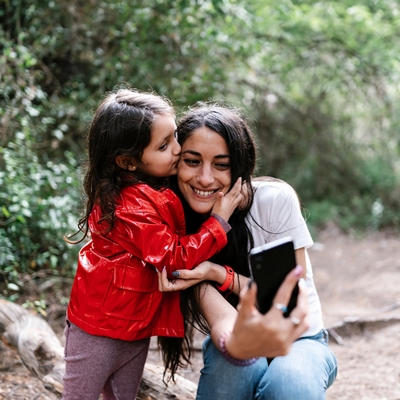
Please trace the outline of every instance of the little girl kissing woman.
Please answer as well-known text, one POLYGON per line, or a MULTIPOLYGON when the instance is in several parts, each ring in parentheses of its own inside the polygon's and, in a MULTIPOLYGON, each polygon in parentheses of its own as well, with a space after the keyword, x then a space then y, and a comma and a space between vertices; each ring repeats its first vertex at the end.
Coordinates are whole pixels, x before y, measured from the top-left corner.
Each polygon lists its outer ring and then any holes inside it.
MULTIPOLYGON (((211 215, 194 235, 186 235, 184 212, 179 199, 168 187, 168 177, 176 174, 181 148, 176 139, 175 111, 166 99, 151 93, 142 93, 128 89, 121 89, 107 94, 96 111, 88 133, 88 162, 83 187, 86 195, 85 213, 77 225, 83 236, 75 241, 67 239, 70 243, 81 243, 86 237, 91 238, 80 250, 77 270, 70 297, 67 313, 65 356, 66 365, 63 399, 98 400, 101 393, 104 399, 135 399, 141 379, 151 336, 184 338, 184 323, 180 308, 180 291, 159 292, 157 271, 165 270, 172 279, 171 271, 182 269, 192 269, 219 251, 227 242, 226 234, 230 228, 228 220, 242 198, 240 177, 228 193, 217 192, 218 199, 211 215)), ((180 345, 169 346, 166 341, 161 341, 164 353, 175 354, 168 367, 173 375, 179 365, 180 345)))

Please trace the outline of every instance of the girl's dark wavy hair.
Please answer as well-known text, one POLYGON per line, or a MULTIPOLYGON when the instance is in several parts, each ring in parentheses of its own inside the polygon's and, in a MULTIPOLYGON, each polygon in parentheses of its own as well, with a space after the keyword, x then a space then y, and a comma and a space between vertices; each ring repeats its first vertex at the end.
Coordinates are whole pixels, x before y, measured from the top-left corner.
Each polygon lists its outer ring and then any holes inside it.
MULTIPOLYGON (((248 249, 254 246, 253 237, 245 221, 253 202, 254 192, 251 182, 251 178, 254 172, 256 164, 256 146, 253 134, 249 126, 238 110, 213 103, 200 103, 188 111, 179 121, 177 129, 179 142, 182 146, 197 128, 206 127, 218 133, 226 142, 230 157, 231 187, 240 176, 247 193, 247 201, 245 206, 240 209, 236 209, 228 221, 232 228, 228 234, 228 244, 217 254, 210 259, 212 261, 222 265, 230 265, 238 273, 246 276, 250 275, 248 264, 248 249)), ((181 305, 185 320, 188 324, 193 325, 204 333, 208 332, 207 324, 201 316, 198 304, 198 297, 200 293, 199 286, 197 285, 182 292, 181 305)), ((173 187, 181 199, 184 208, 188 234, 196 232, 203 221, 203 217, 192 210, 188 205, 174 183, 173 187)))
POLYGON ((88 159, 84 166, 86 170, 83 185, 86 201, 84 214, 78 223, 78 231, 65 239, 70 243, 80 243, 88 236, 89 230, 88 219, 96 202, 100 205, 102 216, 100 221, 105 221, 108 225, 108 229, 105 233, 109 232, 114 226, 115 203, 123 187, 131 185, 140 181, 144 181, 157 188, 163 186, 164 182, 141 173, 139 169, 133 173, 118 166, 115 159, 119 156, 124 156, 132 158, 140 165, 143 152, 150 142, 152 124, 158 115, 175 115, 174 110, 170 103, 161 96, 151 93, 144 93, 129 89, 120 89, 107 93, 97 109, 92 120, 87 137, 88 159), (82 237, 74 241, 69 239, 80 233, 82 233, 82 237))
MULTIPOLYGON (((101 221, 106 223, 108 227, 104 234, 110 232, 114 226, 114 217, 116 202, 122 188, 137 183, 138 181, 145 182, 156 188, 165 187, 169 182, 165 179, 156 179, 140 172, 140 164, 144 149, 148 146, 151 140, 151 129, 154 121, 158 115, 175 115, 174 109, 168 100, 153 93, 145 93, 125 88, 109 92, 100 104, 95 113, 87 136, 88 154, 88 160, 85 166, 86 172, 84 177, 83 188, 86 200, 84 214, 78 223, 78 231, 63 238, 69 243, 76 244, 82 242, 89 234, 89 217, 95 204, 99 204, 101 209, 101 221), (133 173, 118 166, 115 159, 119 156, 125 156, 133 158, 139 164, 139 169, 133 173), (83 234, 78 240, 71 240, 79 233, 83 234)), ((181 338, 159 338, 159 345, 165 361, 164 375, 170 370, 172 380, 178 367, 184 365, 189 362, 190 350, 185 340, 181 338)))

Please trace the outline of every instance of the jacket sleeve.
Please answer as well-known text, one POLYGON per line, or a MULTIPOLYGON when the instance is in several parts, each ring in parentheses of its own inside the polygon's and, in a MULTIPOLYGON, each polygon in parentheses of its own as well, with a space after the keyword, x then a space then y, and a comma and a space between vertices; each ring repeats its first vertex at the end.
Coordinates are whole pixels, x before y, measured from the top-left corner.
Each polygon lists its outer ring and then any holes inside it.
POLYGON ((212 216, 203 223, 197 233, 183 236, 181 231, 173 231, 170 224, 163 220, 159 212, 151 202, 142 199, 139 207, 120 208, 116 214, 116 223, 112 235, 114 240, 129 253, 153 265, 160 271, 166 266, 169 277, 172 271, 179 269, 191 269, 220 251, 227 244, 227 236, 221 224, 212 216))

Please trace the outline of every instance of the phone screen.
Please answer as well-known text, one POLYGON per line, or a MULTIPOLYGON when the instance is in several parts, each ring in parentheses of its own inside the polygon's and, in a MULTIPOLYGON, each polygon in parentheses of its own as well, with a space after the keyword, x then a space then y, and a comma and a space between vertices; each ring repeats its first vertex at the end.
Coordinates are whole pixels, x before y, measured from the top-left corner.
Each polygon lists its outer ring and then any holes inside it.
MULTIPOLYGON (((296 267, 296 261, 293 240, 289 236, 255 248, 250 251, 250 263, 254 281, 256 282, 258 287, 257 296, 258 308, 261 313, 266 313, 271 308, 273 300, 278 289, 289 272, 296 267)), ((298 293, 298 285, 296 285, 293 291, 288 306, 287 304, 288 311, 283 315, 287 317, 296 305, 298 293)))

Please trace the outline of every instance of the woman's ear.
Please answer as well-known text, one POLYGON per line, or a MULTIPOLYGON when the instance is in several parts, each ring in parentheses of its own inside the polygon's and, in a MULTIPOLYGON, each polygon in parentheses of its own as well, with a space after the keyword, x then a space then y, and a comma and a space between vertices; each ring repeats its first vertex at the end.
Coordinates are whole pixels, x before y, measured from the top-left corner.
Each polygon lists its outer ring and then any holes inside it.
POLYGON ((137 167, 136 166, 132 157, 126 156, 117 156, 115 160, 116 163, 120 168, 131 171, 135 171, 137 167))

